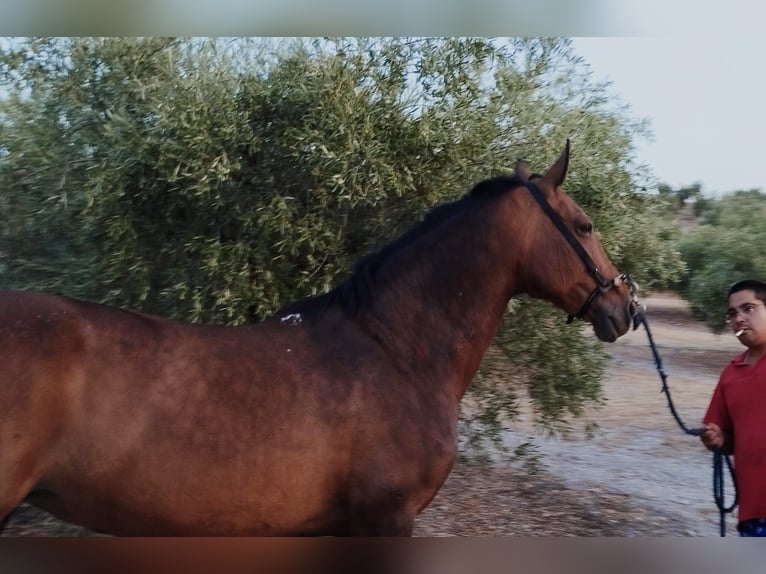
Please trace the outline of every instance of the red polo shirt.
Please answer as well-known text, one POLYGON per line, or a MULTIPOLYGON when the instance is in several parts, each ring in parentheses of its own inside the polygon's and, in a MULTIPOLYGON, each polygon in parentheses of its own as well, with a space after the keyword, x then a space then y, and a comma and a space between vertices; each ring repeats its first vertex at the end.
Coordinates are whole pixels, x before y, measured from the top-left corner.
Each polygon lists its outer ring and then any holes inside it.
POLYGON ((747 365, 743 363, 745 351, 732 360, 723 370, 704 419, 705 423, 712 422, 718 424, 722 430, 732 432, 734 461, 739 497, 738 517, 740 521, 755 518, 766 518, 766 356, 760 358, 755 365, 747 365))

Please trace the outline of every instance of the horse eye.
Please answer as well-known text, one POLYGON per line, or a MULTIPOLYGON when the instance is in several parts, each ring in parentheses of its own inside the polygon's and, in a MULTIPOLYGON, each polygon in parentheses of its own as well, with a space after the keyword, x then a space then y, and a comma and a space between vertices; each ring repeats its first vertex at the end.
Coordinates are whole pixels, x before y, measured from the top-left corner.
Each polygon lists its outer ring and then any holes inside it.
POLYGON ((578 232, 579 232, 583 234, 588 234, 592 233, 593 229, 593 227, 592 223, 588 221, 589 222, 583 222, 578 224, 577 227, 578 232))

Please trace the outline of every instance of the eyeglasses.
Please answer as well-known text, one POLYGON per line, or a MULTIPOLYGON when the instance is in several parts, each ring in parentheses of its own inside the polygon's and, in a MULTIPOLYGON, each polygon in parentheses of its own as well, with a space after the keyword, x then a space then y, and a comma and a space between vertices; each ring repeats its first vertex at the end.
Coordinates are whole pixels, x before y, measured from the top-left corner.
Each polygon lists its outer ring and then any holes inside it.
POLYGON ((756 307, 765 306, 761 303, 746 303, 737 308, 730 308, 726 313, 724 318, 728 321, 734 321, 741 312, 745 316, 749 316, 755 311, 756 307))

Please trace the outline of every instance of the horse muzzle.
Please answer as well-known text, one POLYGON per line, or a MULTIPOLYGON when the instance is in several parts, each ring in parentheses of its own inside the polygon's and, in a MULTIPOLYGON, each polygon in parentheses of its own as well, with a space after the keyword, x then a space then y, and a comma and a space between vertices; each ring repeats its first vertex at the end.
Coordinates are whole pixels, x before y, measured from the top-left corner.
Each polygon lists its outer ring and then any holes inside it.
MULTIPOLYGON (((599 298, 610 290, 625 284, 630 289, 630 300, 628 304, 628 310, 633 319, 637 314, 637 310, 641 308, 637 298, 638 286, 632 278, 626 273, 621 273, 609 281, 605 280, 596 274, 597 284, 584 303, 574 315, 569 315, 567 321, 568 325, 576 319, 582 319, 587 314, 591 307, 599 298)), ((639 325, 634 324, 634 329, 639 325)))

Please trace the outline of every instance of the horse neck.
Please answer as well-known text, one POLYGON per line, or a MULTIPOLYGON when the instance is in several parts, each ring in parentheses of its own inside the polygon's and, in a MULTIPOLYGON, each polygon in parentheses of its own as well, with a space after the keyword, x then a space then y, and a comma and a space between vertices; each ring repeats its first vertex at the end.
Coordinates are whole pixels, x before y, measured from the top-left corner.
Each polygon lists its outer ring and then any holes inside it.
POLYGON ((504 245, 493 231, 493 222, 501 223, 486 206, 479 206, 475 211, 446 222, 428 236, 409 246, 379 270, 380 291, 365 316, 364 322, 377 340, 392 351, 388 356, 397 357, 403 364, 399 368, 438 374, 437 380, 450 379, 458 398, 462 397, 475 374, 495 334, 514 288, 513 279, 513 246, 504 245))

